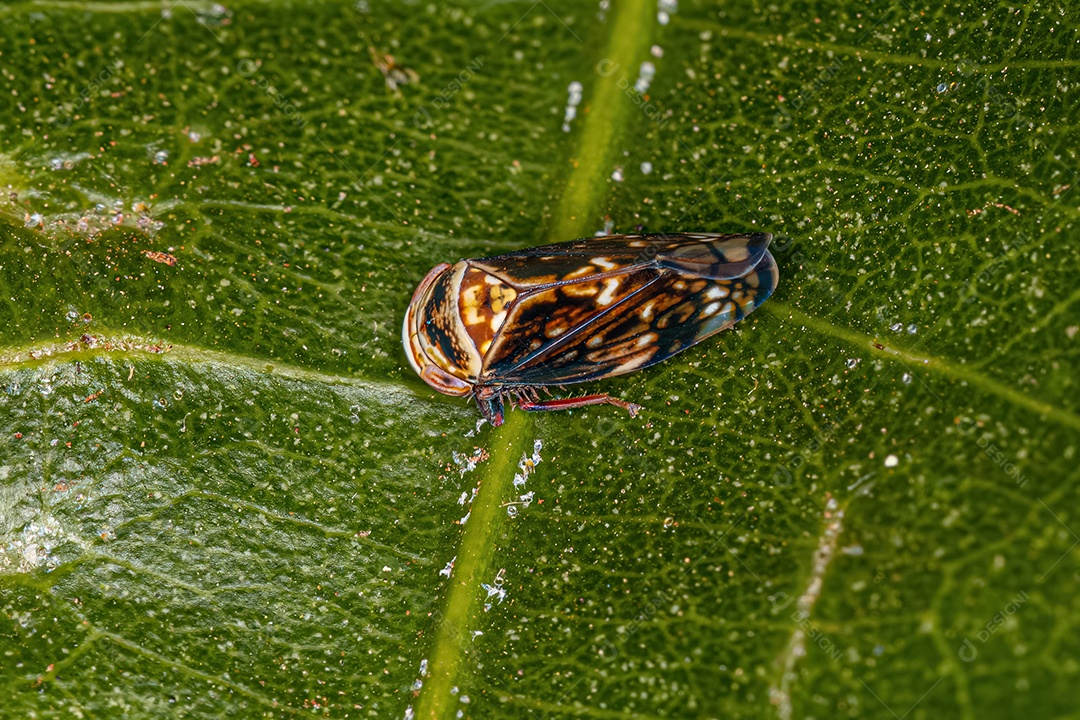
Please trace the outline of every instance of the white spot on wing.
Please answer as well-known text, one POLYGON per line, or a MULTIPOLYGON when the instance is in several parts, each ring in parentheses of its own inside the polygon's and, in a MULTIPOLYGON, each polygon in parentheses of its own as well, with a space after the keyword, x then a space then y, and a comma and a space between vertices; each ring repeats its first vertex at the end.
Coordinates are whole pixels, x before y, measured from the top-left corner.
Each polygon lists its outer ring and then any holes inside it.
POLYGON ((712 286, 705 294, 705 298, 711 300, 721 299, 727 297, 729 291, 726 287, 718 286, 712 286))
POLYGON ((699 340, 712 334, 717 331, 725 329, 733 324, 735 320, 735 306, 732 302, 727 302, 717 315, 715 308, 719 303, 713 303, 706 307, 702 312, 703 316, 709 319, 702 324, 695 338, 699 340))
POLYGON ((639 367, 650 359, 652 353, 642 353, 637 355, 636 355, 627 361, 619 365, 612 369, 611 374, 621 374, 635 369, 639 367))
POLYGON ((593 265, 586 264, 569 273, 564 276, 564 279, 573 279, 586 276, 592 274, 594 271, 593 265))
POLYGON ((614 269, 617 265, 605 257, 596 257, 591 259, 591 263, 606 271, 614 269))
POLYGON ((602 306, 607 306, 614 300, 615 294, 621 282, 620 278, 609 278, 604 281, 605 287, 604 291, 597 297, 597 303, 602 306))

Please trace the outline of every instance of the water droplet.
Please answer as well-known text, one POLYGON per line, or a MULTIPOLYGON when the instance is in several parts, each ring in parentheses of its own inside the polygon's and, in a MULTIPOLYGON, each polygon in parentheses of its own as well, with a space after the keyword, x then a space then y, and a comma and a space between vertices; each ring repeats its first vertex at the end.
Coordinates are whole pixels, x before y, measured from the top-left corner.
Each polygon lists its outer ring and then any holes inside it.
POLYGON ((651 85, 651 82, 655 75, 655 65, 649 61, 645 61, 641 63, 639 71, 639 76, 635 83, 634 87, 637 92, 643 94, 647 93, 651 85))
POLYGON ((670 16, 678 11, 678 0, 659 0, 658 5, 657 22, 662 25, 667 25, 670 21, 670 16))
POLYGON ((642 162, 640 168, 642 173, 646 175, 650 174, 653 169, 653 165, 649 162, 642 162))
POLYGON ((941 83, 937 85, 936 89, 938 93, 943 93, 947 90, 947 86, 946 83, 941 83))
POLYGON ((854 369, 861 362, 861 358, 848 358, 845 364, 848 369, 854 369))
POLYGON ((565 110, 564 122, 562 128, 564 132, 570 132, 570 123, 576 116, 576 106, 581 102, 583 95, 583 84, 577 81, 572 81, 568 87, 568 98, 565 110))

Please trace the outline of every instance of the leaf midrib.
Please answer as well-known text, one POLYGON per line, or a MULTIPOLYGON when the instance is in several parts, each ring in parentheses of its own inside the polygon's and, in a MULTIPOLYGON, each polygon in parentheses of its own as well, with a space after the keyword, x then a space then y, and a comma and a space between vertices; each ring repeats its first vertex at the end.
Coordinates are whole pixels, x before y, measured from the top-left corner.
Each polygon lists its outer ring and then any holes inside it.
MULTIPOLYGON (((533 423, 526 412, 510 410, 504 425, 490 435, 490 459, 481 469, 479 489, 458 550, 456 563, 430 653, 430 678, 421 692, 416 713, 417 718, 450 718, 458 708, 458 701, 451 691, 458 678, 477 615, 481 579, 491 576, 491 560, 497 528, 504 520, 500 502, 509 492, 515 458, 525 455, 533 423)), ((585 107, 577 152, 564 192, 546 237, 549 243, 590 235, 608 186, 605 181, 613 162, 616 141, 630 121, 632 103, 620 94, 618 72, 631 73, 648 51, 654 20, 654 5, 648 0, 628 0, 617 5, 608 21, 609 34, 603 57, 615 63, 615 72, 605 75, 594 71, 595 90, 585 107)))

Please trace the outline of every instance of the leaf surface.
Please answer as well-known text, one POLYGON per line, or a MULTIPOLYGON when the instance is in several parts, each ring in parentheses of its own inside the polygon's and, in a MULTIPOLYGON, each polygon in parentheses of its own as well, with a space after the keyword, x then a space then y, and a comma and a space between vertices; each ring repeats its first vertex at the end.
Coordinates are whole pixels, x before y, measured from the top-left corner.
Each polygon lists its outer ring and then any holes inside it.
POLYGON ((13 3, 0 11, 0 278, 0 684, 14 717, 326 716, 331 717, 1054 717, 1075 711, 1077 586, 1078 274, 1074 25, 1051 8, 799 6, 631 1, 602 7, 565 2, 438 5, 371 3, 13 3), (475 407, 433 394, 410 370, 400 346, 400 321, 414 286, 435 263, 643 226, 646 232, 772 232, 781 284, 763 308, 734 328, 650 370, 588 386, 646 406, 635 420, 608 406, 534 416, 511 411, 502 429, 477 428, 475 407))

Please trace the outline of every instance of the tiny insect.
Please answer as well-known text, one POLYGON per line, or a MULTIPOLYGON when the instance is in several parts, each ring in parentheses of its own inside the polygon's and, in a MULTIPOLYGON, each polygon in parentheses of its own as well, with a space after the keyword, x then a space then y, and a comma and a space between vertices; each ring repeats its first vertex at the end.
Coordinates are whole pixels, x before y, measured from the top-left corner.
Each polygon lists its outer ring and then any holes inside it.
POLYGON ((506 400, 529 412, 611 403, 636 416, 641 406, 604 394, 543 400, 536 391, 625 374, 657 363, 735 324, 763 303, 777 286, 778 269, 767 248, 773 236, 765 232, 739 235, 696 233, 667 235, 614 235, 539 246, 497 256, 438 264, 417 286, 404 318, 402 340, 411 366, 429 386, 446 395, 474 398, 483 417, 497 427, 503 423, 506 400))
POLYGON ((401 95, 399 86, 417 82, 419 78, 418 74, 410 68, 399 65, 393 55, 382 53, 373 47, 369 46, 369 53, 373 63, 384 76, 388 90, 399 96, 401 95))

